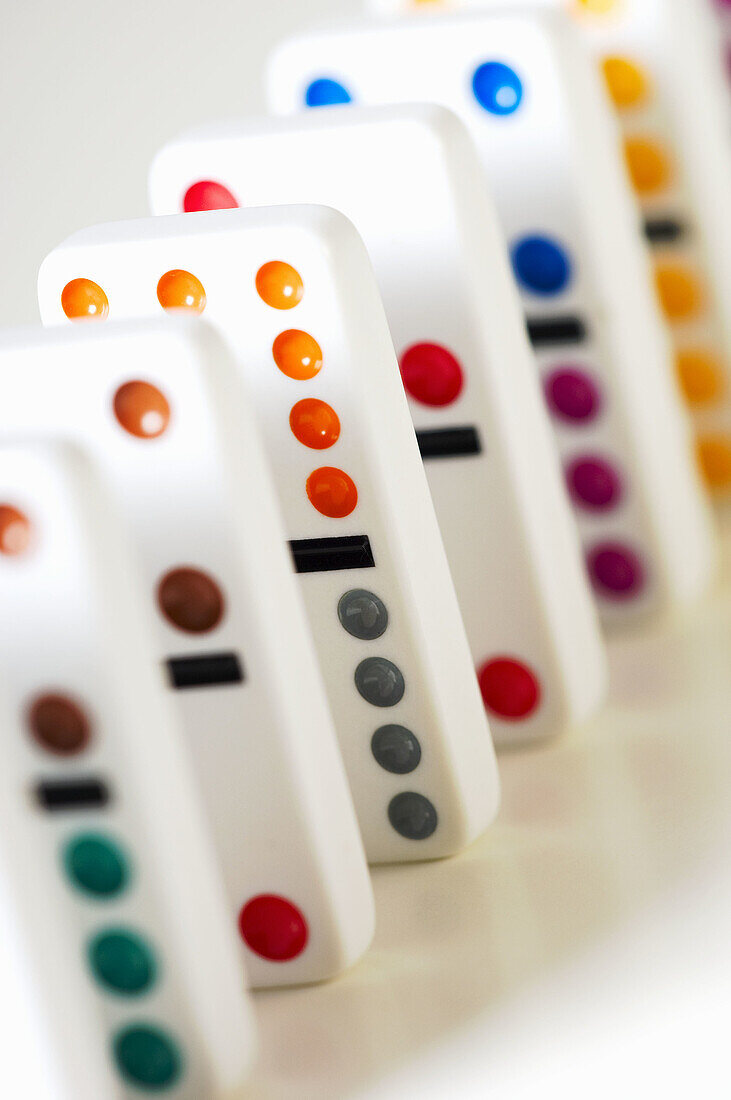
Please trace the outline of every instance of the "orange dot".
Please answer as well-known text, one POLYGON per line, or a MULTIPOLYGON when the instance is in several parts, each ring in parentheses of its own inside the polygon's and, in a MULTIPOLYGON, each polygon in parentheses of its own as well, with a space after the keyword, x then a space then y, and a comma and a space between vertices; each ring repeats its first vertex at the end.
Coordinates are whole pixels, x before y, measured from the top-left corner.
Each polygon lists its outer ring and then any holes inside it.
POLYGON ((731 437, 722 435, 701 437, 698 442, 698 455, 702 471, 706 481, 711 488, 718 490, 723 490, 731 488, 731 437))
POLYGON ((701 286, 696 276, 681 264, 666 263, 657 265, 655 273, 656 284, 663 310, 670 320, 684 320, 690 318, 700 310, 703 296, 701 286))
POLYGON ((281 371, 290 378, 300 381, 308 380, 316 376, 322 367, 323 359, 321 348, 312 336, 300 330, 286 330, 278 335, 273 343, 272 352, 276 364, 281 371))
POLYGON ((325 449, 334 445, 340 435, 340 421, 334 409, 324 401, 313 398, 306 398, 295 404, 291 410, 289 419, 291 430, 300 443, 314 449, 325 449))
POLYGON ((105 319, 109 309, 108 299, 103 289, 93 281, 85 278, 77 278, 66 284, 61 295, 61 302, 64 313, 71 320, 105 319))
POLYGON ((340 469, 332 467, 321 467, 312 472, 307 480, 306 487, 308 498, 318 512, 331 518, 343 518, 351 514, 357 505, 358 497, 357 488, 350 476, 340 469))
POLYGON ((287 263, 282 261, 270 261, 262 266, 256 274, 256 284, 257 292, 265 303, 273 308, 282 310, 294 308, 301 301, 304 291, 303 281, 297 270, 287 263))
POLYGON ((649 81, 641 69, 634 63, 625 58, 618 56, 608 56, 601 62, 606 83, 611 97, 616 107, 625 109, 637 106, 647 99, 649 88, 649 81))
POLYGON ((157 286, 157 296, 161 306, 165 309, 185 309, 201 313, 206 305, 206 295, 204 287, 198 278, 185 270, 175 269, 165 273, 160 279, 157 286))
POLYGON ((670 164, 665 151, 654 141, 644 138, 628 138, 625 143, 625 157, 633 186, 639 194, 646 195, 657 191, 667 185, 670 177, 670 164))
POLYGON ((0 504, 0 553, 9 556, 17 556, 23 554, 28 548, 31 536, 31 524, 27 517, 12 505, 0 504))
POLYGON ((679 380, 687 402, 692 405, 702 405, 711 403, 720 398, 723 388, 723 370, 719 361, 712 353, 697 349, 679 350, 676 359, 676 364, 679 380))
POLYGON ((115 416, 122 427, 133 436, 146 439, 151 439, 162 435, 168 426, 170 418, 170 406, 163 393, 150 383, 142 381, 131 381, 120 386, 114 397, 113 404, 115 416))

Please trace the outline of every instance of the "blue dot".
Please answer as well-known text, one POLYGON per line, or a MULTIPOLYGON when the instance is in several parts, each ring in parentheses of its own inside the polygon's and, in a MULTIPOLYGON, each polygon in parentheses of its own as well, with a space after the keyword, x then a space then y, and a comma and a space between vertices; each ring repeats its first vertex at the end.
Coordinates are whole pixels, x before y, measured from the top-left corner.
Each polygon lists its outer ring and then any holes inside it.
POLYGON ((514 245, 511 256, 514 272, 519 282, 533 293, 541 295, 552 295, 560 293, 567 285, 571 276, 571 263, 565 250, 554 241, 546 236, 525 236, 514 245))
POLYGON ((487 111, 496 115, 508 115, 517 110, 521 102, 523 94, 522 82, 514 70, 501 62, 491 61, 482 64, 475 70, 472 81, 473 92, 479 104, 487 111))
POLYGON ((305 102, 308 107, 315 107, 351 103, 351 95, 341 83, 331 78, 318 78, 310 83, 305 94, 305 102))

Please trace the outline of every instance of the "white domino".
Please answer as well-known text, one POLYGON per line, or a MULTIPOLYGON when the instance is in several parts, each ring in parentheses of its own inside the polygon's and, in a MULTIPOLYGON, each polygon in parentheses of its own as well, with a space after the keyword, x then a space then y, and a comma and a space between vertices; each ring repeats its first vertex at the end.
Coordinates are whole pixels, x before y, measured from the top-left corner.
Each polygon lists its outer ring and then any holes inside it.
POLYGON ((585 719, 600 704, 605 678, 603 649, 541 395, 521 309, 495 213, 486 190, 477 153, 461 121, 443 107, 415 106, 315 110, 306 117, 224 125, 185 135, 160 151, 151 170, 150 191, 153 212, 160 215, 227 204, 322 202, 347 214, 363 237, 376 272, 406 384, 409 403, 493 733, 509 744, 551 736, 585 719))
POLYGON ((76 235, 45 259, 40 276, 40 305, 45 323, 68 322, 63 309, 64 288, 76 277, 89 278, 105 290, 110 317, 141 317, 182 305, 201 312, 225 336, 256 404, 325 679, 368 856, 373 862, 445 856, 462 848, 484 830, 497 810, 498 790, 494 752, 380 298, 364 246, 347 218, 323 207, 282 207, 158 218, 94 228, 76 235))
POLYGON ((0 780, 0 862, 6 918, 27 968, 17 983, 36 1014, 40 1055, 47 1065, 43 1091, 23 1092, 37 1100, 108 1100, 165 1094, 171 1100, 232 1100, 245 1083, 254 1048, 254 1029, 235 937, 192 770, 152 648, 150 622, 125 535, 87 459, 65 444, 36 442, 0 446, 0 708, 3 717, 0 780))
MULTIPOLYGON (((19 332, 0 339, 0 374, 9 381, 0 413, 0 437, 37 431, 83 444, 104 472, 133 533, 150 613, 156 627, 155 662, 165 669, 172 700, 178 705, 213 828, 228 894, 231 926, 245 945, 248 975, 255 986, 315 981, 334 975, 361 956, 372 936, 374 916, 370 879, 325 694, 262 448, 233 366, 215 333, 198 321, 166 318, 155 322, 102 326, 87 323, 52 332, 19 332)), ((90 287, 75 287, 84 302, 90 302, 90 287)))

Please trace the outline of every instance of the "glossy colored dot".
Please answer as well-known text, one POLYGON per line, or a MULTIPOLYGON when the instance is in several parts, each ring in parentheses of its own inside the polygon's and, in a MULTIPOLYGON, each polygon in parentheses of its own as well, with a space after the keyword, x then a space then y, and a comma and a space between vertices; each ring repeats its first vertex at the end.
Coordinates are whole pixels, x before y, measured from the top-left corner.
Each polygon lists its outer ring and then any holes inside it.
POLYGON ((544 385, 548 405, 553 414, 567 421, 590 421, 597 415, 600 407, 600 398, 598 389, 595 383, 586 373, 571 367, 562 367, 553 371, 546 377, 544 385))
POLYGON ((30 544, 32 529, 29 519, 19 510, 12 505, 0 504, 0 554, 7 556, 19 556, 26 552, 30 544))
POLYGON ((225 604, 221 589, 213 578, 200 570, 188 567, 182 567, 169 571, 159 583, 157 592, 158 604, 164 616, 172 625, 185 632, 197 634, 209 631, 218 625, 223 617, 225 604))
POLYGON ((371 751, 377 763, 388 772, 395 774, 407 774, 415 770, 421 759, 421 749, 419 741, 412 731, 403 726, 395 724, 381 726, 374 732, 371 742, 371 751))
POLYGON ((388 707, 396 705, 402 699, 405 692, 405 683, 403 675, 398 667, 390 661, 381 657, 371 657, 360 662, 355 671, 355 684, 360 695, 370 704, 380 707, 388 707))
POLYGON ((540 681, 527 665, 513 658, 499 657, 486 662, 478 671, 478 680, 485 708, 502 719, 517 720, 529 717, 538 707, 541 697, 540 681))
POLYGON ((567 252, 555 241, 547 237, 535 235, 522 238, 513 246, 511 259, 516 277, 523 286, 535 294, 548 296, 560 293, 565 289, 571 279, 571 267, 567 252))
POLYGON ((239 930, 244 941, 253 952, 266 959, 277 962, 290 960, 300 955, 307 945, 309 934, 307 922, 301 910, 286 898, 274 895, 259 895, 246 903, 239 916, 239 930))
POLYGON ((211 180, 202 180, 194 183, 186 191, 183 202, 183 212, 194 212, 238 208, 239 204, 231 191, 222 184, 211 180))
POLYGON ((303 280, 295 268, 283 261, 270 261, 262 266, 258 271, 256 277, 256 286, 258 294, 265 303, 271 307, 281 310, 286 310, 296 307, 303 297, 304 291, 303 280))
POLYGON ((171 1036, 156 1026, 144 1024, 134 1024, 121 1029, 114 1038, 113 1047, 115 1060, 122 1076, 132 1084, 140 1088, 155 1091, 167 1090, 177 1084, 182 1075, 183 1061, 179 1048, 171 1036))
POLYGON ((330 518, 343 518, 351 514, 357 505, 358 495, 356 485, 347 473, 335 467, 321 467, 312 472, 306 481, 306 490, 308 498, 317 511, 330 518))
POLYGON ((64 866, 70 880, 78 889, 100 899, 111 898, 121 893, 129 881, 130 873, 126 857, 116 843, 103 835, 88 833, 76 837, 66 846, 63 856, 64 866))
POLYGON ((478 103, 489 113, 502 116, 511 114, 519 108, 523 94, 522 82, 515 71, 503 63, 495 61, 490 61, 482 64, 475 70, 472 80, 473 93, 478 103))
POLYGON ((600 594, 613 599, 631 598, 640 592, 644 583, 644 569, 637 555, 627 547, 618 543, 606 543, 593 548, 588 555, 588 565, 590 577, 595 588, 600 594))
POLYGON ((618 0, 577 0, 580 8, 589 14, 594 15, 604 15, 609 13, 617 6, 618 0))
POLYGON ((203 285, 196 276, 187 271, 179 269, 175 269, 165 273, 160 279, 157 286, 157 295, 160 305, 165 309, 182 309, 202 313, 206 305, 206 295, 203 285))
POLYGON ((633 186, 640 195, 648 195, 660 190, 668 184, 670 175, 670 164, 666 153, 658 143, 645 138, 632 137, 625 140, 625 157, 633 186))
POLYGON ((649 89, 649 83, 645 74, 634 62, 619 56, 609 56, 604 59, 602 63, 603 72, 610 95, 615 105, 621 109, 628 109, 639 105, 646 100, 649 89))
POLYGON ((423 404, 435 407, 441 407, 449 404, 456 400, 462 390, 464 381, 463 371, 456 357, 445 347, 432 343, 420 343, 411 346, 402 354, 400 365, 401 375, 405 389, 409 396, 423 404))
POLYGON ((699 459, 703 476, 710 487, 717 490, 725 490, 731 487, 731 436, 716 435, 703 437, 699 439, 697 446, 699 459))
POLYGON ((388 612, 384 602, 375 594, 365 589, 355 589, 345 593, 340 599, 338 605, 338 617, 341 624, 350 635, 361 640, 374 640, 384 634, 388 624, 388 612))
POLYGON ((138 995, 149 990, 156 978, 156 965, 152 950, 140 936, 128 930, 116 928, 99 933, 91 942, 88 949, 89 964, 98 982, 111 991, 128 996, 138 995))
POLYGON ((701 307, 703 295, 699 281, 693 273, 680 264, 665 263, 657 265, 655 273, 657 289, 662 307, 668 319, 678 321, 687 319, 698 313, 701 307))
POLYGON ((316 107, 351 103, 352 99, 351 95, 342 83, 331 78, 317 78, 308 85, 305 94, 305 104, 309 107, 316 107))
POLYGON ((299 330, 286 330, 275 338, 272 349, 273 358, 278 368, 287 376, 298 381, 310 380, 318 374, 323 364, 323 358, 321 348, 315 339, 307 333, 299 330))
POLYGON ((569 464, 566 473, 566 479, 572 497, 575 502, 593 509, 601 510, 617 504, 621 495, 621 484, 618 474, 608 462, 595 457, 581 457, 569 464))
POLYGON ((91 725, 86 715, 80 706, 69 698, 59 694, 44 694, 33 701, 27 715, 27 725, 35 741, 45 750, 58 755, 69 756, 82 752, 87 746, 91 737, 91 725))
POLYGON ((723 367, 716 356, 700 349, 689 349, 678 352, 676 360, 677 372, 684 395, 689 404, 697 406, 713 403, 723 395, 723 367))
POLYGON ((116 391, 113 402, 114 413, 122 428, 135 437, 143 439, 153 439, 162 435, 167 428, 170 420, 170 406, 164 394, 156 387, 145 381, 135 380, 124 384, 116 391))
POLYGON ((69 282, 63 289, 61 297, 62 308, 66 316, 72 320, 105 319, 109 310, 109 304, 107 296, 102 288, 91 280, 84 278, 78 278, 69 282))
POLYGON ((425 840, 435 832, 438 822, 437 812, 432 802, 424 796, 415 792, 402 792, 394 797, 388 805, 388 818, 394 830, 406 839, 415 840, 425 840))
POLYGON ((327 449, 336 443, 340 434, 340 421, 334 409, 324 401, 314 398, 306 398, 295 404, 291 410, 289 419, 291 430, 300 443, 313 449, 327 449))

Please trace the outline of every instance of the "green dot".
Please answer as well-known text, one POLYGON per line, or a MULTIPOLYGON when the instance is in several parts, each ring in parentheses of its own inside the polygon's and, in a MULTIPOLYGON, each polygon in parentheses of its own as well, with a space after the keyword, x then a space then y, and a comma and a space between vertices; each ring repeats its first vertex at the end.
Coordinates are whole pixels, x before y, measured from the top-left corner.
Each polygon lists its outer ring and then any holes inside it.
POLYGON ((64 866, 71 881, 80 890, 99 898, 110 898, 120 893, 129 882, 129 869, 126 857, 120 848, 107 837, 97 834, 87 833, 76 837, 67 844, 63 857, 64 866))
POLYGON ((113 1041, 114 1055, 121 1074, 128 1082, 152 1091, 163 1091, 175 1085, 180 1079, 182 1072, 182 1057, 176 1044, 168 1034, 153 1025, 134 1024, 118 1032, 113 1041))
POLYGON ((123 995, 134 996, 147 991, 153 985, 156 975, 156 965, 152 950, 139 935, 128 930, 118 928, 107 930, 97 935, 90 944, 88 954, 91 967, 98 982, 107 988, 123 995))

